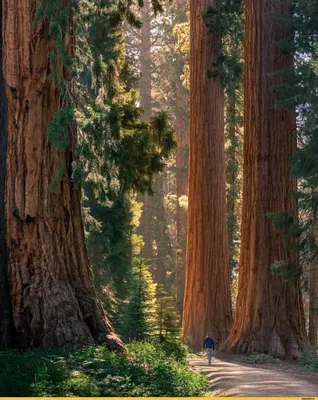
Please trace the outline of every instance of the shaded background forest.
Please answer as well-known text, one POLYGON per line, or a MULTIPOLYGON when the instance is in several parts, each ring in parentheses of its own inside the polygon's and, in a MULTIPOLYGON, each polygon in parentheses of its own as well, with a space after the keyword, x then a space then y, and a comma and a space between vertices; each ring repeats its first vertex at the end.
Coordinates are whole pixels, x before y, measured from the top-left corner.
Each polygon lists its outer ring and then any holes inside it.
MULTIPOLYGON (((141 120, 147 122, 159 112, 165 112, 175 132, 177 147, 169 156, 164 170, 154 175, 152 188, 148 194, 132 194, 130 188, 108 204, 102 204, 94 197, 92 186, 85 185, 87 217, 86 229, 89 254, 95 274, 95 281, 116 331, 129 340, 153 335, 162 323, 167 324, 166 334, 176 332, 181 328, 184 294, 187 233, 189 135, 189 63, 190 41, 189 5, 179 1, 162 5, 162 10, 158 10, 155 5, 145 1, 141 9, 132 5, 133 21, 125 21, 121 46, 131 73, 131 90, 137 93, 138 102, 142 109, 141 120), (136 326, 138 319, 132 311, 139 308, 146 312, 150 330, 139 334, 136 326), (163 302, 169 305, 165 321, 150 321, 157 318, 163 302), (141 295, 141 285, 146 294, 141 295)), ((288 195, 298 199, 300 221, 295 223, 282 213, 268 213, 267 217, 273 220, 273 229, 279 229, 287 242, 291 238, 297 241, 297 245, 286 244, 300 257, 300 268, 290 268, 282 259, 272 263, 272 272, 288 281, 299 275, 297 271, 303 271, 301 277, 307 327, 311 344, 317 345, 317 298, 315 221, 315 196, 311 195, 315 173, 306 154, 313 149, 312 138, 315 134, 310 115, 315 107, 315 90, 310 87, 316 79, 315 49, 316 25, 314 16, 317 11, 314 4, 306 6, 300 2, 294 5, 297 10, 293 22, 297 35, 292 47, 287 38, 281 39, 280 46, 283 53, 297 49, 295 76, 288 75, 285 83, 272 88, 281 93, 281 100, 273 106, 279 108, 296 107, 299 151, 292 160, 293 165, 291 174, 299 178, 298 194, 293 188, 288 195), (312 103, 304 103, 306 96, 312 99, 312 103)), ((221 31, 222 43, 222 53, 217 60, 215 71, 208 71, 211 81, 221 72, 224 92, 226 195, 226 211, 232 308, 235 313, 238 280, 243 180, 243 145, 244 141, 243 118, 243 78, 244 56, 243 47, 244 31, 243 2, 235 1, 210 9, 202 16, 211 32, 221 31)), ((289 21, 287 14, 279 22, 284 25, 284 18, 289 21)), ((287 73, 278 69, 277 74, 287 73)))
MULTIPOLYGON (((124 23, 125 36, 121 44, 121 49, 130 68, 132 89, 126 96, 130 96, 132 91, 136 93, 137 101, 142 108, 141 121, 150 122, 157 114, 164 119, 169 117, 169 122, 174 128, 179 145, 168 155, 166 168, 159 173, 154 175, 152 187, 144 193, 136 194, 128 186, 107 203, 102 203, 96 198, 92 184, 84 186, 86 198, 84 202, 87 217, 86 223, 88 251, 95 275, 96 284, 116 331, 122 334, 127 340, 142 339, 158 333, 159 326, 162 335, 171 334, 176 335, 180 330, 183 299, 186 243, 187 174, 188 152, 188 91, 183 85, 187 79, 182 77, 187 66, 188 50, 175 52, 180 42, 186 40, 188 25, 185 4, 166 4, 162 13, 154 12, 153 5, 146 1, 141 9, 134 7, 133 11, 143 24, 124 23), (139 331, 138 323, 149 327, 141 326, 139 331)), ((142 155, 136 152, 133 162, 143 163, 142 155)))

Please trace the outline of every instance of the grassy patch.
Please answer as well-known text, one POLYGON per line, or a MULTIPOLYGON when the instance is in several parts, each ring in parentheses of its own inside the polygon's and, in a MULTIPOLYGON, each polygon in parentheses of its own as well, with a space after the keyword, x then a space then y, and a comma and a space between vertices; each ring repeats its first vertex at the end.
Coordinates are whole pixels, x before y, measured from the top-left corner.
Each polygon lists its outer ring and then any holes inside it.
POLYGON ((251 364, 259 364, 276 363, 280 362, 280 358, 276 358, 268 354, 260 353, 252 353, 250 356, 240 359, 241 364, 242 363, 251 364))
POLYGON ((199 396, 204 394, 208 387, 207 378, 202 374, 193 372, 186 362, 187 350, 179 344, 169 344, 133 343, 128 345, 126 354, 110 352, 102 346, 90 347, 70 352, 63 352, 53 351, 49 352, 33 351, 25 353, 21 353, 14 351, 2 351, 0 355, 0 396, 56 396, 61 397, 76 396, 131 397, 164 396, 199 396))

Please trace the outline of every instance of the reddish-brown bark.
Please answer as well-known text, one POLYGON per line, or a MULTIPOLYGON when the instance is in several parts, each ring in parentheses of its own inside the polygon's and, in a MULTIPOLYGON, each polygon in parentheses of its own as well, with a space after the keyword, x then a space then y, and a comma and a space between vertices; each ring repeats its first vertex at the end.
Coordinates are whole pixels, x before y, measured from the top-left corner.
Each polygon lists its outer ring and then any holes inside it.
MULTIPOLYGON (((0 36, 0 346, 7 346, 12 344, 13 336, 13 325, 11 307, 9 290, 7 258, 6 235, 5 204, 6 167, 7 141, 7 102, 3 77, 2 67, 3 61, 2 40, 2 36, 0 36)), ((2 3, 0 6, 0 33, 2 30, 2 3)))
MULTIPOLYGON (((71 183, 71 166, 75 156, 75 137, 70 134, 70 145, 66 152, 55 152, 49 144, 46 132, 47 125, 53 118, 61 103, 61 93, 45 78, 50 72, 49 55, 54 52, 54 40, 49 34, 48 23, 41 21, 35 29, 32 28, 37 2, 29 0, 3 0, 3 71, 8 103, 8 137, 6 191, 6 238, 8 250, 9 277, 14 324, 20 345, 24 348, 33 347, 49 348, 54 347, 69 348, 84 344, 107 343, 111 348, 122 349, 122 344, 113 331, 95 292, 85 244, 81 207, 81 190, 76 190, 71 183), (55 191, 48 190, 51 180, 61 167, 65 167, 67 172, 55 191)), ((70 43, 72 32, 66 33, 66 42, 70 43)))
POLYGON ((293 67, 293 55, 282 55, 277 42, 286 38, 290 33, 288 27, 277 20, 274 15, 286 15, 289 11, 289 1, 282 0, 273 2, 257 0, 246 0, 245 5, 246 14, 245 23, 245 119, 243 203, 241 235, 241 247, 236 320, 225 348, 241 352, 249 352, 256 351, 269 353, 278 356, 297 357, 301 348, 306 342, 306 336, 301 292, 299 280, 287 284, 279 276, 271 274, 270 267, 274 261, 287 261, 292 255, 287 252, 281 233, 273 230, 271 222, 266 216, 267 212, 286 212, 295 213, 294 204, 289 194, 296 190, 296 181, 290 178, 289 162, 290 156, 296 149, 296 139, 293 133, 295 126, 295 112, 275 109, 278 96, 272 90, 272 86, 283 83, 282 77, 274 73, 293 67))
POLYGON ((190 31, 191 43, 190 66, 190 146, 189 179, 188 236, 185 294, 183 318, 183 336, 189 339, 191 347, 198 349, 202 346, 204 335, 208 331, 219 345, 227 338, 232 318, 231 311, 226 214, 225 164, 224 141, 224 94, 220 77, 213 79, 207 79, 207 70, 212 68, 212 64, 216 61, 220 36, 216 33, 207 35, 207 29, 202 20, 201 13, 209 6, 216 6, 216 2, 212 0, 190 0, 190 31))

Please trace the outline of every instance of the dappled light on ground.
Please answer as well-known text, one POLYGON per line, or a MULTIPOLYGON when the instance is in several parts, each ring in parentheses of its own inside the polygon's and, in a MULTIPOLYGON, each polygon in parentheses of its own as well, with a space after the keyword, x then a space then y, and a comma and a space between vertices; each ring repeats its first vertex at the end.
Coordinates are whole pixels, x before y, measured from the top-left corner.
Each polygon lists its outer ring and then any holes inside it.
POLYGON ((318 373, 299 373, 299 367, 295 367, 291 366, 285 367, 281 365, 272 364, 264 366, 252 365, 247 366, 242 364, 238 361, 238 356, 221 355, 216 358, 214 357, 211 366, 207 365, 206 358, 199 358, 190 360, 190 365, 196 370, 204 372, 208 375, 213 395, 224 396, 267 397, 275 397, 279 396, 286 397, 318 396, 318 373))

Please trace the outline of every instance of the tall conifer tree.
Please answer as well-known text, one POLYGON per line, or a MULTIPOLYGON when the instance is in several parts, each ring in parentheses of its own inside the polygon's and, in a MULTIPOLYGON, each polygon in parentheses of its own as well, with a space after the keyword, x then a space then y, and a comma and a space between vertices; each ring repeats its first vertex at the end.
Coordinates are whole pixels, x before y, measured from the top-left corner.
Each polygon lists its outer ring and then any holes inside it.
POLYGON ((243 207, 242 215, 240 263, 236 319, 226 347, 241 352, 265 352, 278 356, 297 357, 306 341, 306 337, 302 299, 299 279, 288 282, 271 272, 271 265, 277 260, 288 262, 292 270, 298 271, 298 259, 286 249, 286 245, 279 232, 275 232, 265 213, 286 212, 296 217, 296 211, 291 195, 296 189, 296 181, 290 177, 290 156, 296 151, 295 122, 295 111, 274 108, 281 97, 272 88, 286 83, 280 71, 293 70, 293 54, 282 51, 279 42, 292 40, 291 26, 286 23, 291 11, 291 4, 289 0, 277 1, 246 0, 245 8, 245 113, 243 207))
POLYGON ((209 331, 218 344, 222 343, 227 337, 232 321, 230 293, 228 240, 227 236, 226 209, 224 133, 224 92, 220 73, 213 78, 208 78, 208 71, 214 70, 214 66, 217 62, 221 48, 221 32, 214 32, 210 33, 202 18, 202 13, 217 8, 218 4, 215 0, 190 0, 190 145, 189 178, 188 232, 185 295, 183 317, 183 336, 189 339, 191 347, 199 349, 202 345, 202 338, 209 331))

